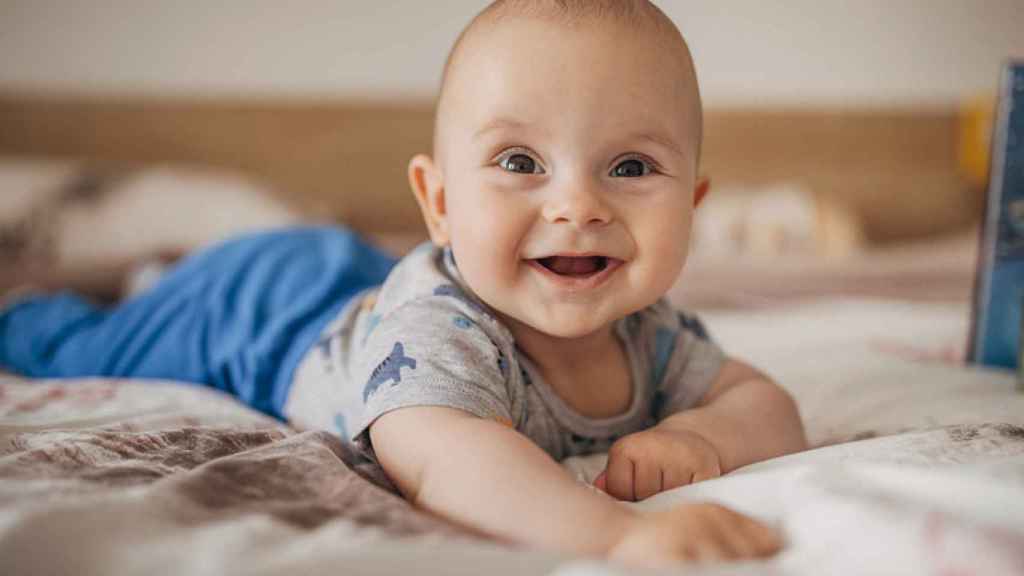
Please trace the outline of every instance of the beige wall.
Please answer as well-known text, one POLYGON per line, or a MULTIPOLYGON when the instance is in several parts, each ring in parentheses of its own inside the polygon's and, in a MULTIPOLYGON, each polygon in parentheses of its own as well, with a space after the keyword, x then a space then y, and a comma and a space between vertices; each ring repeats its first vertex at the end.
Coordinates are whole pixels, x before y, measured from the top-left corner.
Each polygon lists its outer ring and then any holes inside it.
MULTIPOLYGON (((157 94, 222 96, 229 95, 421 99, 430 97, 447 48, 463 24, 485 3, 480 0, 308 0, 289 2, 274 0, 86 0, 1 0, 0 5, 0 91, 157 94)), ((664 0, 658 3, 677 22, 693 46, 707 102, 712 106, 947 106, 978 93, 994 90, 1000 64, 1008 54, 1024 58, 1024 9, 1020 0, 664 0)))

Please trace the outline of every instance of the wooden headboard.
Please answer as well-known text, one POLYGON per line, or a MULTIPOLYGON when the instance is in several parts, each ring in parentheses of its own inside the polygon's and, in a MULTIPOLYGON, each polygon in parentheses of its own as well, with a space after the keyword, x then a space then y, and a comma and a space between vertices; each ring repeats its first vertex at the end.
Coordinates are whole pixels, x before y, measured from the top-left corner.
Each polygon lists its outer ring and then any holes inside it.
MULTIPOLYGON (((431 104, 388 104, 339 101, 45 97, 0 94, 0 155, 75 158, 106 164, 184 163, 238 169, 268 182, 292 203, 316 215, 344 221, 365 232, 419 233, 423 227, 406 181, 406 166, 411 155, 430 150, 432 119, 431 104)), ((983 205, 980 193, 969 190, 956 165, 958 121, 956 111, 872 110, 711 110, 707 111, 702 171, 720 188, 737 189, 793 182, 850 206, 861 218, 868 239, 879 241, 917 237, 966 226, 977 219, 983 205)))

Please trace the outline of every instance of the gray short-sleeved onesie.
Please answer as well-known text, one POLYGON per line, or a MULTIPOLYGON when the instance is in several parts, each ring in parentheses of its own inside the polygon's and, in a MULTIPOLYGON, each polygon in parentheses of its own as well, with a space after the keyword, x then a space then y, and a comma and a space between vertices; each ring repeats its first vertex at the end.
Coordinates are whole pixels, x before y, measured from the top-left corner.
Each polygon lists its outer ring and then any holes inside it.
POLYGON ((613 328, 623 344, 630 363, 634 385, 632 403, 626 413, 598 420, 579 414, 559 398, 528 358, 517 349, 512 335, 466 287, 449 250, 422 244, 395 267, 384 285, 356 297, 326 330, 320 340, 299 365, 283 412, 297 426, 332 430, 368 459, 375 461, 367 428, 377 417, 391 410, 412 406, 448 406, 513 426, 557 460, 605 450, 619 437, 650 427, 668 415, 694 405, 708 389, 725 359, 722 350, 715 344, 695 317, 672 309, 664 300, 617 321, 613 328))

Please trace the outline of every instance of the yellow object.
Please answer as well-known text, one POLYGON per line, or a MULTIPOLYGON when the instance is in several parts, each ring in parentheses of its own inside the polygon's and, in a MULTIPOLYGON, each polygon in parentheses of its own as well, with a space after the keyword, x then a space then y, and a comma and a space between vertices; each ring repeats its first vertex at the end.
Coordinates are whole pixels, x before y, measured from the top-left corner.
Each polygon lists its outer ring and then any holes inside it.
POLYGON ((959 120, 959 167, 974 188, 981 189, 987 188, 991 148, 991 140, 995 114, 996 100, 995 95, 975 98, 962 107, 959 120))

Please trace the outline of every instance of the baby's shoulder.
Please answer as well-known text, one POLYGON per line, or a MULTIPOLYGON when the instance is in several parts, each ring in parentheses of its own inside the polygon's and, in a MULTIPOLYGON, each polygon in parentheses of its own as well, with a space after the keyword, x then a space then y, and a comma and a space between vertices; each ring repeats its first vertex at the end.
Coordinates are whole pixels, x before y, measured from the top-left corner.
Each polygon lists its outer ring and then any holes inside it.
POLYGON ((376 305, 379 314, 411 304, 417 304, 437 298, 454 298, 466 304, 480 308, 480 302, 462 287, 457 271, 450 263, 451 256, 448 250, 428 242, 418 246, 400 260, 392 270, 380 289, 376 305))

